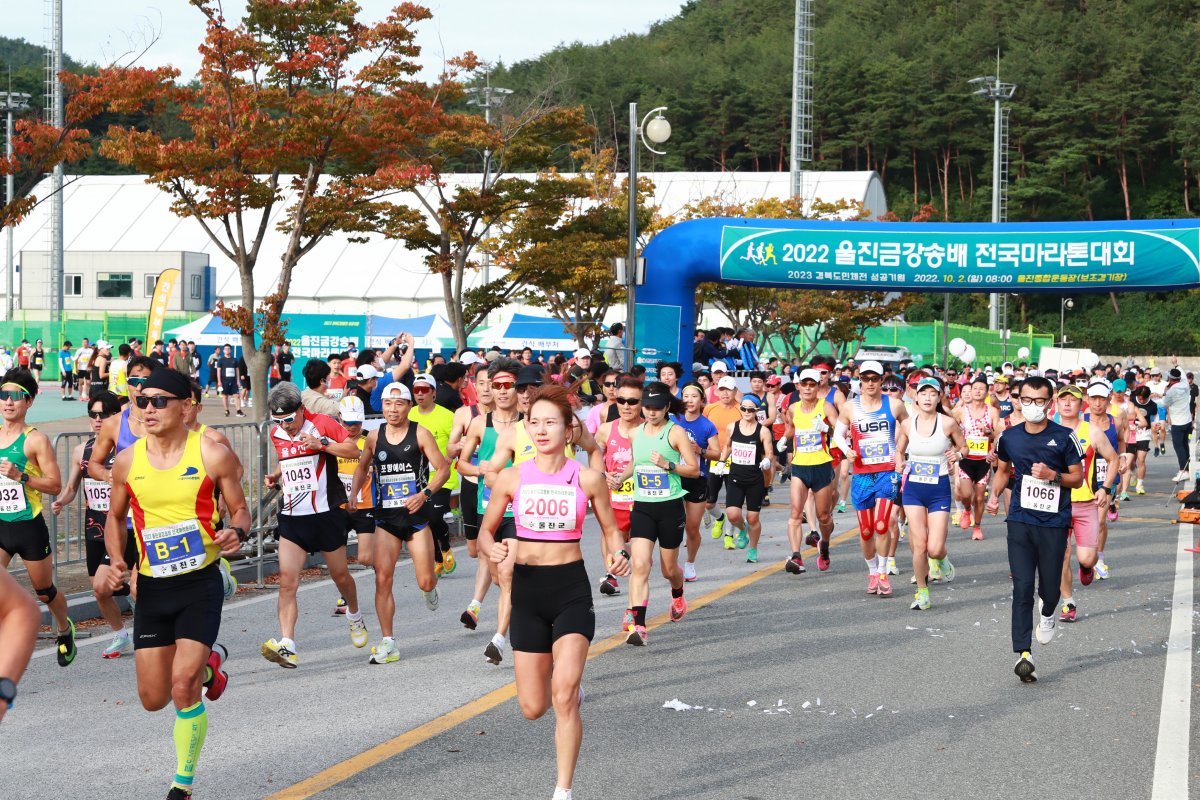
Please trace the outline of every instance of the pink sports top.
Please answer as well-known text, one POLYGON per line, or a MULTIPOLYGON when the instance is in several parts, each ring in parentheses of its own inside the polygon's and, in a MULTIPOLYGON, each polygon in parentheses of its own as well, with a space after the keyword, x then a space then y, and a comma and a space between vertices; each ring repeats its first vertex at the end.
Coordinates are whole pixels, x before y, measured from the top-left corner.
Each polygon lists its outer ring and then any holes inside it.
POLYGON ((586 495, 579 485, 580 463, 572 459, 567 459, 562 469, 554 474, 548 475, 539 470, 534 458, 520 464, 520 484, 513 502, 514 520, 518 540, 541 542, 580 542, 588 501, 586 495))

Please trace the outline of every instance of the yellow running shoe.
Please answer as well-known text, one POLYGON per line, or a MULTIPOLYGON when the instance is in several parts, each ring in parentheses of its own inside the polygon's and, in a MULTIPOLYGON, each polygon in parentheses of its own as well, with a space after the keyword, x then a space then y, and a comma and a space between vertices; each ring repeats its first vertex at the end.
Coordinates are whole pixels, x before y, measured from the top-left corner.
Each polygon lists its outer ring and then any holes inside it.
POLYGON ((298 666, 298 658, 296 653, 281 643, 272 638, 262 645, 262 655, 268 660, 284 668, 293 669, 298 666))
POLYGON ((443 575, 451 575, 456 569, 456 561, 452 550, 447 549, 447 550, 442 551, 443 559, 443 575))
POLYGON ((435 570, 435 576, 439 577, 443 575, 444 569, 443 562, 435 561, 434 572, 435 570))
POLYGON ((711 535, 713 539, 721 539, 725 522, 725 517, 722 518, 714 520, 711 531, 711 535))
POLYGON ((365 623, 360 615, 359 619, 349 619, 350 636, 352 643, 356 648, 363 648, 368 642, 368 632, 365 623))

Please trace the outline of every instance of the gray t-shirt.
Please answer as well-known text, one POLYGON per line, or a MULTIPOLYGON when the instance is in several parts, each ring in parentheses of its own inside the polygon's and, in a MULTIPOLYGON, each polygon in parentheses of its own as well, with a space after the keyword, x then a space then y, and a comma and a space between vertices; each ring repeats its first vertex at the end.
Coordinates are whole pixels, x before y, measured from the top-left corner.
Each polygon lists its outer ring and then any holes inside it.
POLYGON ((1179 381, 1166 390, 1163 397, 1163 403, 1166 407, 1170 424, 1175 425, 1185 425, 1192 422, 1190 389, 1186 383, 1179 381))

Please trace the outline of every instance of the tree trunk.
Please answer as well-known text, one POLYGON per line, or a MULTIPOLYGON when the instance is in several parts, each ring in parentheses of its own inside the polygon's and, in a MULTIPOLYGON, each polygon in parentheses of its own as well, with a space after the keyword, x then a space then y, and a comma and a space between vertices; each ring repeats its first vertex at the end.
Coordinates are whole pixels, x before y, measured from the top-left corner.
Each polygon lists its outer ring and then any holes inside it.
POLYGON ((1128 180, 1125 154, 1122 150, 1120 158, 1120 170, 1119 174, 1125 208, 1126 217, 1127 221, 1132 219, 1128 180))
POLYGON ((917 164, 917 151, 914 146, 912 149, 912 163, 913 185, 913 199, 914 207, 918 206, 919 198, 918 167, 917 164))
POLYGON ((1191 214, 1190 203, 1189 170, 1188 163, 1185 159, 1183 167, 1183 195, 1185 210, 1186 213, 1191 214))

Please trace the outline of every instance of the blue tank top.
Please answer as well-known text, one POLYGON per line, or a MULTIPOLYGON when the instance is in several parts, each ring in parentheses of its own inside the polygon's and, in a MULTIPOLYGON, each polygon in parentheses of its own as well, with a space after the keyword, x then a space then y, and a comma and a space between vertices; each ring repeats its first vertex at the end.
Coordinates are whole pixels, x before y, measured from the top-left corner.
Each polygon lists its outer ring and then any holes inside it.
POLYGON ((127 407, 121 411, 119 432, 115 446, 114 453, 119 453, 136 443, 139 437, 134 434, 129 425, 129 417, 130 409, 127 407))
MULTIPOLYGON (((1115 452, 1118 448, 1117 438, 1118 434, 1116 429, 1114 417, 1110 414, 1106 414, 1109 421, 1109 426, 1104 432, 1115 452)), ((1090 423, 1092 416, 1090 412, 1084 413, 1084 420, 1090 423)))

